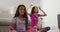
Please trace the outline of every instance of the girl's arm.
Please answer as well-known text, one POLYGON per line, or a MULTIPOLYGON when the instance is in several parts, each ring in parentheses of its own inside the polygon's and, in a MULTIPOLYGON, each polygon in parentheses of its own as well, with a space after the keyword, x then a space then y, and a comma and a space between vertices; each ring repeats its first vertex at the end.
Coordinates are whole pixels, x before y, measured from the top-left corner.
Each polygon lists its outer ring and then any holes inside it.
POLYGON ((39 6, 39 9, 45 14, 41 15, 40 13, 40 16, 47 16, 47 15, 39 6))
MULTIPOLYGON (((27 10, 33 6, 32 3, 28 8, 27 10)), ((29 15, 30 15, 28 12, 26 13, 29 15)))
POLYGON ((32 3, 27 9, 27 10, 33 6, 32 3))
POLYGON ((13 23, 9 26, 11 30, 12 29, 15 29, 16 27, 17 26, 13 23))

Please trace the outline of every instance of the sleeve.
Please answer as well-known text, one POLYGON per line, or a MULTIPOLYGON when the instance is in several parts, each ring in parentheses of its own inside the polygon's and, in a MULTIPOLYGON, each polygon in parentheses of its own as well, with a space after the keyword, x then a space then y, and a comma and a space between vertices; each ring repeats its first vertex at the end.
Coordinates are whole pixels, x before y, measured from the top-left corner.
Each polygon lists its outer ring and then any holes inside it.
POLYGON ((30 17, 34 16, 32 15, 34 14, 30 14, 30 17))
POLYGON ((11 25, 10 29, 16 29, 16 21, 14 17, 11 21, 11 25))
POLYGON ((40 14, 37 15, 40 16, 40 14))
POLYGON ((16 19, 14 17, 12 20, 12 23, 16 23, 16 19))

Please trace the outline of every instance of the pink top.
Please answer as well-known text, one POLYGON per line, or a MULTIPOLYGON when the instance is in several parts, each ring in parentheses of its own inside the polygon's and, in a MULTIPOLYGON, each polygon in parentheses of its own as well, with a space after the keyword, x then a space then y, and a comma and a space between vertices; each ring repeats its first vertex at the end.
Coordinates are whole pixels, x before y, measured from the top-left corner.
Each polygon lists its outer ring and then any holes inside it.
POLYGON ((32 14, 30 15, 32 27, 38 24, 38 17, 41 15, 39 14, 35 14, 37 15, 32 14))

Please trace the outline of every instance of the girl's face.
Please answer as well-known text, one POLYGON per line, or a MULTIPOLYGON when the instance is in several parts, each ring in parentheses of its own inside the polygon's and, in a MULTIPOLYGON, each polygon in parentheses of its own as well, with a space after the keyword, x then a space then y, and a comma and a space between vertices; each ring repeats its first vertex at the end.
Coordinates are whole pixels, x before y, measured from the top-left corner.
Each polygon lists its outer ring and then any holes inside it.
POLYGON ((38 8, 36 6, 34 9, 34 13, 37 13, 38 12, 38 8))
POLYGON ((19 13, 20 15, 24 15, 25 11, 25 9, 22 5, 19 9, 19 13))

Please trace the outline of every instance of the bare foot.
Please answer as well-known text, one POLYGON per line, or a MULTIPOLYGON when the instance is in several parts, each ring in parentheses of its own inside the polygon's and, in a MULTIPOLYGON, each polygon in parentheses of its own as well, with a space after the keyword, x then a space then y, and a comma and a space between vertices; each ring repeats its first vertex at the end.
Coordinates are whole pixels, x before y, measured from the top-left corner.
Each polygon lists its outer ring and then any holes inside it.
POLYGON ((45 32, 45 29, 41 29, 40 32, 45 32))

